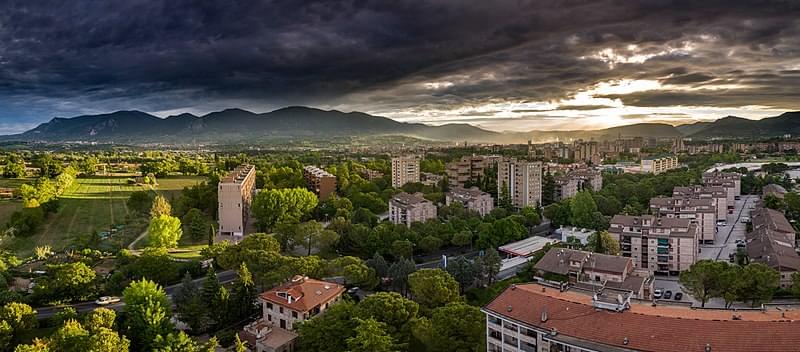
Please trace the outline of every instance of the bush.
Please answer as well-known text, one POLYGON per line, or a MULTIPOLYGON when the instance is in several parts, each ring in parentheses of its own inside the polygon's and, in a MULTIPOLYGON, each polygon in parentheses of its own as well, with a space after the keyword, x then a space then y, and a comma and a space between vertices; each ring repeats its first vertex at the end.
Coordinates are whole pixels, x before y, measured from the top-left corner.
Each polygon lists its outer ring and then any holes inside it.
POLYGON ((4 228, 4 233, 9 236, 24 237, 32 236, 43 222, 45 216, 41 208, 27 208, 13 213, 4 228))

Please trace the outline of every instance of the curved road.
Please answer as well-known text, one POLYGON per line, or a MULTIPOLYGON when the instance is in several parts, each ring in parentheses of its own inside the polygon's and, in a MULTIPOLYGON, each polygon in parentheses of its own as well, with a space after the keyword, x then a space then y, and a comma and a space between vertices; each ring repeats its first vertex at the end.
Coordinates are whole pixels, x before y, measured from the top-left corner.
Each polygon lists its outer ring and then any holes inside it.
MULTIPOLYGON (((69 305, 43 307, 35 308, 38 319, 46 319, 51 317, 62 310, 66 307, 72 307, 79 313, 84 313, 92 311, 98 308, 102 307, 118 311, 122 309, 126 304, 122 301, 117 303, 104 306, 100 306, 92 302, 82 302, 69 305)), ((217 277, 221 284, 228 283, 234 281, 237 277, 237 273, 232 270, 217 272, 217 277)), ((181 288, 183 284, 178 284, 164 287, 164 289, 169 298, 181 288)), ((192 281, 199 286, 205 281, 205 276, 192 281)))

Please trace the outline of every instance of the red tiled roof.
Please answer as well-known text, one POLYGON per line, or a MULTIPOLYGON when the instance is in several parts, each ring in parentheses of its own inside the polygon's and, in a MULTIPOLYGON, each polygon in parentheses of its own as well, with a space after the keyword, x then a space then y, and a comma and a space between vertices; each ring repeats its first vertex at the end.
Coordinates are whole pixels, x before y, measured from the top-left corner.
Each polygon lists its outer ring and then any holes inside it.
POLYGON ((555 327, 557 334, 614 347, 645 351, 704 351, 707 344, 715 351, 737 352, 756 351, 764 352, 795 351, 800 350, 800 311, 785 312, 785 318, 781 316, 781 312, 741 311, 734 313, 741 316, 741 320, 732 320, 733 311, 717 310, 695 310, 685 307, 663 306, 653 307, 649 304, 633 303, 630 309, 620 313, 604 310, 599 310, 592 306, 590 297, 576 292, 561 292, 549 287, 543 294, 541 285, 535 284, 523 284, 506 290, 483 309, 549 332, 555 327), (544 309, 547 313, 547 320, 542 323, 541 318, 544 309), (628 345, 622 344, 627 337, 628 345))
POLYGON ((343 286, 335 283, 297 276, 292 281, 266 291, 260 295, 260 299, 300 312, 306 312, 310 311, 315 307, 330 301, 342 294, 345 290, 343 286), (288 298, 281 297, 277 293, 285 293, 292 297, 291 304, 288 298))

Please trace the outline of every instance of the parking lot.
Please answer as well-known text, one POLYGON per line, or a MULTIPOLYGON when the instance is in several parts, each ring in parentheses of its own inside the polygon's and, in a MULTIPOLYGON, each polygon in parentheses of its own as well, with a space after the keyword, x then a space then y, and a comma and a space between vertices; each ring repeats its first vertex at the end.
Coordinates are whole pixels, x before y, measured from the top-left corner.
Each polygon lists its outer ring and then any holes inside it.
MULTIPOLYGON (((700 253, 698 253, 698 260, 707 259, 728 261, 730 254, 736 253, 736 240, 745 240, 746 224, 741 222, 741 219, 745 217, 749 218, 751 207, 759 197, 752 195, 743 195, 736 201, 733 213, 727 215, 727 224, 724 226, 718 226, 718 231, 716 235, 714 244, 700 245, 700 253)), ((678 276, 667 277, 665 276, 656 276, 654 284, 654 289, 662 289, 662 291, 671 291, 672 296, 669 300, 674 301, 674 295, 678 292, 683 292, 682 302, 691 302, 696 306, 700 306, 700 302, 684 292, 678 282, 678 276)), ((714 299, 706 303, 706 307, 724 307, 724 301, 721 299, 714 299)))

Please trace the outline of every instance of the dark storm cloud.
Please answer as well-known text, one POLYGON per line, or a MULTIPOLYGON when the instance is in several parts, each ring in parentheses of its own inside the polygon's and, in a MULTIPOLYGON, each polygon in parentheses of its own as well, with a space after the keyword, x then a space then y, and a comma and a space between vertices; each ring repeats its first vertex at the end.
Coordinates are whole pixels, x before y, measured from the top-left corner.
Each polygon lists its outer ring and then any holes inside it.
MULTIPOLYGON (((735 92, 670 90, 614 96, 629 105, 651 106, 655 104, 735 106, 758 105, 789 109, 796 104, 800 50, 800 5, 794 1, 591 1, 368 1, 203 1, 173 0, 46 1, 6 0, 0 13, 0 108, 0 118, 24 123, 44 120, 55 114, 68 115, 121 109, 206 111, 232 106, 261 110, 292 104, 331 106, 379 112, 457 109, 509 101, 550 101, 567 98, 598 82, 623 79, 653 79, 669 85, 695 87, 720 83, 747 85, 749 90, 735 92), (627 56, 647 56, 645 62, 624 62, 597 54, 608 49, 627 56), (425 82, 448 81, 450 85, 426 86, 425 82)), ((572 110, 592 110, 601 106, 576 106, 572 110)))

